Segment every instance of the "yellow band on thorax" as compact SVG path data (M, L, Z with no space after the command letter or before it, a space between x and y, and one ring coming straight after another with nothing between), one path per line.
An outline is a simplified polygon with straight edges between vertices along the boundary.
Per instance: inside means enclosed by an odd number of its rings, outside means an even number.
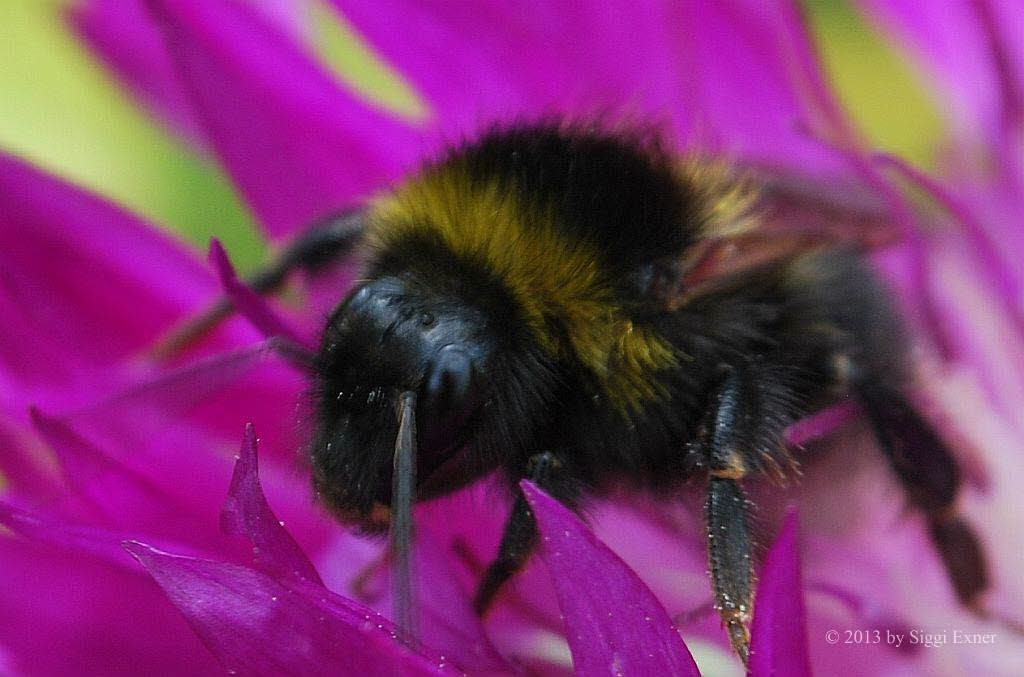
M539 343L552 355L563 358L570 349L594 374L611 402L625 413L639 412L645 402L665 395L655 374L676 364L676 354L666 339L649 328L635 326L617 298L610 277L592 243L572 238L557 227L550 209L528 203L517 191L489 182L472 179L463 172L450 169L429 171L376 201L372 209L370 243L386 247L388 243L419 234L438 235L456 256L479 262L504 283L518 303ZM564 328L566 337L557 336L552 330L553 323Z

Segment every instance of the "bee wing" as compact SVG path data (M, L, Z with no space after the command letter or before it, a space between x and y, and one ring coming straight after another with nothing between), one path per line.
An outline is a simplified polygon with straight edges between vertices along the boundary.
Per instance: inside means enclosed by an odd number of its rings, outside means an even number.
M720 237L709 237L691 246L681 260L656 262L654 281L647 290L648 299L657 310L675 311L694 298L726 287L753 271L784 263L804 254L823 249L843 247L867 250L878 248L897 241L901 237L882 200L866 191L819 182L803 177L772 174L757 177L761 185L757 203L753 208L757 227Z
M760 215L761 230L768 232L813 233L839 243L873 249L892 243L901 235L892 220L889 206L878 193L848 181L816 179L805 175L751 171L760 186L758 203L755 208Z

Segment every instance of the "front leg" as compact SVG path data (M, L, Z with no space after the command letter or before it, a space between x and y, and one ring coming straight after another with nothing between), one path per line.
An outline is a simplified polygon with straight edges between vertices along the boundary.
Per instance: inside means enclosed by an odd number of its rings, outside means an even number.
M361 211L349 210L331 216L320 221L290 243L271 265L258 271L247 280L248 285L255 291L262 294L272 294L281 290L293 272L303 270L313 275L321 272L332 263L342 260L354 250L361 240L365 227L365 218ZM151 354L158 359L168 359L197 342L231 316L235 309L230 300L222 299L200 314L192 317L165 337L152 349Z
M784 454L781 435L786 424L796 416L794 405L796 400L782 381L755 364L730 369L717 390L696 441L696 447L708 472L709 480L706 510L709 562L716 607L728 632L733 648L746 665L748 660L750 639L749 626L752 617L754 584L751 535L748 520L749 504L740 482L754 471L785 464L780 454Z
M487 568L478 587L474 600L474 608L479 616L485 615L501 586L525 565L536 546L539 536L536 521L520 488L516 484L515 491L516 498L509 518L506 524L497 557ZM543 489L550 491L553 485L552 479L562 463L549 451L531 457L528 466L528 478Z

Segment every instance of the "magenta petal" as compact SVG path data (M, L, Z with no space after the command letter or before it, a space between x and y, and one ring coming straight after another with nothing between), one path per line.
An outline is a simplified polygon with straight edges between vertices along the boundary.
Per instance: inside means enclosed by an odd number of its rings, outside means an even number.
M892 168L905 178L920 188L955 218L963 229L965 237L981 263L979 274L989 281L997 298L1002 302L1007 318L1015 324L1024 339L1024 311L1020 308L1024 283L1018 264L1011 263L1016 259L1015 252L999 242L984 222L973 213L969 206L937 180L898 157L887 154L878 154L873 158L878 165Z
M618 0L600 3L527 1L423 4L410 0L382 3L369 0L332 0L342 13L427 96L449 136L477 131L482 123L560 113L573 117L601 114L661 123L672 132L672 141L700 143L735 157L806 171L818 170L841 171L838 163L801 129L804 115L799 88L793 84L782 39L765 19L768 3L734 0L714 2L653 0L640 3Z
M68 480L73 496L82 502L86 513L104 525L117 529L135 529L189 543L214 543L212 530L203 529L204 520L187 506L178 501L146 477L112 458L81 436L65 421L33 410L31 414L35 428L55 452Z
M884 607L879 601L857 593L842 586L827 582L821 582L808 585L808 590L822 594L838 601L846 607L854 617L854 622L858 628L868 628L884 635L886 631L907 637L911 633L911 628L907 622ZM897 650L907 653L914 653L922 648L920 644L905 643L898 645Z
M845 400L804 418L788 426L783 435L790 445L799 446L825 436L857 418L861 411L857 403L851 400Z
M257 441L253 424L247 424L241 450L235 465L227 500L221 514L221 528L225 533L244 535L252 542L254 560L261 569L278 579L292 577L322 585L322 581L312 564L292 537L273 513L264 496L258 473Z
M180 367L145 375L113 395L76 410L66 417L76 424L107 429L126 428L124 437L117 440L125 447L152 442L146 438L157 429L171 421L179 421L221 393L234 387L238 389L248 375L271 360L275 360L275 338L257 344L221 353ZM274 378L272 386L285 391L284 384ZM273 403L278 410L287 399ZM270 375L259 373L260 378L270 380ZM246 389L252 389L252 384L245 383ZM139 425L143 421L151 425Z
M44 446L30 428L16 421L0 409L0 474L4 479L4 485L0 490L0 494L6 498L35 497L52 496L62 490L59 476L54 470Z
M649 589L623 561L595 537L575 514L525 479L521 486L535 516L542 536L539 552L551 574L565 623L567 640L573 655L575 673L579 675L616 674L699 675L696 664L664 608Z
M198 137L200 133L198 124L162 37L146 11L141 0L89 0L73 5L68 15L73 26L99 55L152 107L190 135Z
M112 675L224 675L216 660L207 652L180 615L124 551L116 564L105 558L93 557L88 548L62 547L8 535L0 537L0 571L4 572L0 603L0 673L7 675L75 675L79 677L108 677Z
M418 519L415 549L415 571L418 576L417 593L421 616L420 628L422 641L441 650L462 668L472 674L493 674L510 671L510 666L495 649L486 635L480 618L474 611L466 591L455 577L451 551L444 548L427 526ZM394 609L392 592L389 588L375 605L384 609Z
M47 516L29 512L0 501L0 524L21 535L38 541L82 551L121 563L128 561L121 546L127 534L119 534L100 528L57 521Z
M300 335L298 331L288 325L268 304L264 298L238 280L225 250L217 239L212 239L210 246L210 259L216 270L227 295L237 308L254 326L268 337L280 336L303 348L310 350L314 348L311 342Z
M123 548L123 543L134 536L127 531L102 528L58 518L44 512L28 511L4 502L0 502L0 524L23 537L52 547L61 548L80 554L88 554L134 573L139 572L136 564ZM162 547L172 547L193 554L204 554L201 550L179 541L158 539Z
M395 639L395 626L375 613L318 586L306 584L287 585L264 574L245 567L164 553L133 541L124 546L143 564L204 642L228 670L257 675L301 674L306 675L397 675L458 674L457 670L442 659L409 649Z
M755 598L749 669L752 677L782 676L787 677L811 676L808 647L805 604L799 553L799 522L797 510L793 509L789 513L778 537L767 555Z
M684 69L678 57L679 16L672 2L645 2L639 12L632 2L576 3L516 2L434 3L427 5L408 0L384 3L361 0L333 0L341 12L431 100L441 124L469 131L486 121L561 111L590 112L628 100L662 116L683 110L678 101Z
M933 0L929 2L917 2L913 0L857 0L918 57L920 66L944 91L939 103L951 108L962 132L972 137L983 136L999 129L1006 104L1020 106L1019 94L1024 85L1024 29L1019 18L1020 5L1013 0L979 0L972 2L957 0Z
M161 33L146 10L144 0L83 0L73 4L69 11L69 18L72 25L96 53L149 105L185 132L198 140L201 136L200 126ZM306 7L291 0L265 0L254 6L269 20L283 29L299 33Z
M206 136L269 231L275 235L288 233L377 189L398 175L420 149L418 132L372 108L342 89L283 31L247 3L228 0L149 0L148 4L163 33Z
M186 313L208 301L218 290L214 279L191 251L123 210L12 157L0 153L0 312L4 328L0 335L0 385L22 408L27 401L41 401L52 409L94 398L118 383L119 364L140 351Z

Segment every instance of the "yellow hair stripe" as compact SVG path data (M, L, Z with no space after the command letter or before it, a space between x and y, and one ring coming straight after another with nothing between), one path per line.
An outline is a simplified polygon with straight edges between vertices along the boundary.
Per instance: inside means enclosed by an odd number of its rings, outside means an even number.
M634 326L616 297L611 281L592 245L571 238L557 228L551 211L530 204L518 192L493 181L476 180L462 170L449 167L429 170L376 201L371 210L369 243L383 246L420 233L439 236L455 255L482 262L503 281L519 304L540 344L551 354L560 358L573 353L595 374L609 400L625 414L640 412L645 402L665 395L654 373L677 364L675 351L665 338L649 328ZM552 331L550 319L558 321L566 330L568 346Z

